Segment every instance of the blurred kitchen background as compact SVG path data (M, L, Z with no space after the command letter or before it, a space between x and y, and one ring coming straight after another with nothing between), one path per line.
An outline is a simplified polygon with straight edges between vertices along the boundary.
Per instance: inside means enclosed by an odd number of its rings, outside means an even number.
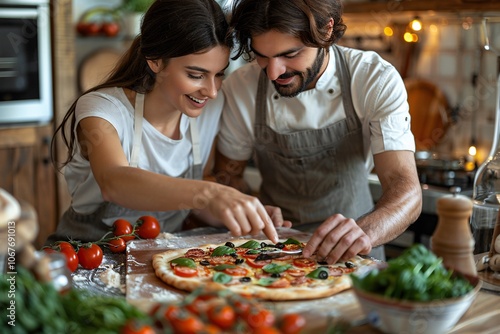
M471 195L475 168L487 158L493 141L496 118L497 89L496 84L499 71L500 41L500 1L486 0L452 0L350 1L344 0L344 20L349 28L339 44L377 52L398 69L407 86L412 116L412 126L417 142L416 158L424 194L424 209L421 217L403 236L390 245L396 251L416 241L427 243L437 221L435 206L436 199L448 193L451 186L459 186L464 194ZM150 0L0 0L0 65L0 186L17 198L33 205L38 213L41 229L37 242L39 246L54 229L60 216L70 202L62 175L55 172L50 160L50 136L78 94L102 80L138 32L137 25ZM250 166L245 176L258 192L259 175ZM375 176L371 175L370 183L376 201L381 189ZM229 70L237 68L243 61L236 60ZM60 157L67 154L59 148L54 152ZM227 8L232 0L219 0Z

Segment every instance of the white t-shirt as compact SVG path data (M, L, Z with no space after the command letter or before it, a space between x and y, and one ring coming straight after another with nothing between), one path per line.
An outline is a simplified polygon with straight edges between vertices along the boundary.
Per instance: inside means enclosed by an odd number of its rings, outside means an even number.
M174 177L182 176L193 163L192 144L189 129L189 117L183 114L181 118L180 128L181 136L179 140L173 140L160 133L144 118L143 123L143 130L138 167L145 170ZM104 89L84 95L78 101L76 108L76 120L77 124L86 117L99 117L108 121L118 133L126 157L130 162L133 143L134 125L134 108L130 103L121 87ZM100 189L92 173L89 161L83 158L80 152L80 146L77 144L75 157L65 168L64 173L72 200L72 208L79 213L92 213L103 201ZM209 110L203 112L197 119L200 142L200 151L203 167L206 165L214 139L219 129L219 123L224 97L219 93L217 99L209 101ZM107 129L96 129L92 136L96 140L100 139L99 133Z
M351 90L353 105L363 125L363 136L367 158L367 168L372 169L369 151L374 154L392 150L406 150L415 151L415 143L410 127L410 117L406 91L401 76L393 66L374 52L340 47L345 56L351 76ZM333 51L330 51L330 58L327 68L318 81L315 88L302 92L294 98L280 97L272 84L267 86L267 123L275 132L288 133L300 130L322 128L346 117L341 97L340 84ZM259 76L262 71L257 62L252 62L231 73L223 83L222 89L226 99L223 112L218 144L219 151L230 159L242 161L250 159L253 150L256 90Z

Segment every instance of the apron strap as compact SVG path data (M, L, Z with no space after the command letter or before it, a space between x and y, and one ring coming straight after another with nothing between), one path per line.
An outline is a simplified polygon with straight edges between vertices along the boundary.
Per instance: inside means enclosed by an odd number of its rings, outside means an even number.
M134 134L130 165L132 167L138 167L140 150L142 139L142 127L144 108L144 94L140 93L136 93L135 107L134 116Z
M202 163L200 149L200 145L199 134L197 124L197 122L195 118L190 118L190 131L192 143L193 163L193 165L201 165Z

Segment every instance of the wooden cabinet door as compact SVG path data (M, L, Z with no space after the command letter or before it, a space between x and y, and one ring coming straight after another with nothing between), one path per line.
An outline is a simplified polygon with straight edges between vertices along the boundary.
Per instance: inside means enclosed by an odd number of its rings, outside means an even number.
M0 129L0 187L7 191L19 201L24 201L30 204L35 210L37 215L39 230L37 238L34 242L35 248L40 248L49 234L54 231L57 223L55 171L50 160L50 143L52 132L52 126L48 125L40 127L32 127Z

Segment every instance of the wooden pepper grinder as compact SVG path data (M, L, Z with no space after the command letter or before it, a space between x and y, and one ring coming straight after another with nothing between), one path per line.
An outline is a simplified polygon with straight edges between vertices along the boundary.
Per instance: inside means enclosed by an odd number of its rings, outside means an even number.
M437 202L438 224L431 238L431 250L439 257L443 258L443 263L446 267L467 275L477 276L477 271L473 255L474 245L474 240L471 233L469 221L472 211L473 203L468 197L458 194L460 188L451 188L452 194L439 198Z

